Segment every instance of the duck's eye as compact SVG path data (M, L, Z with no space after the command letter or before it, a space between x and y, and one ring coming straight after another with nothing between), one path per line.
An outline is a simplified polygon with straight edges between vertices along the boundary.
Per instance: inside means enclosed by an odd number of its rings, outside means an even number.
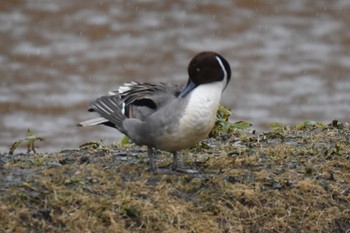
M200 68L196 68L196 71L199 72L200 70Z

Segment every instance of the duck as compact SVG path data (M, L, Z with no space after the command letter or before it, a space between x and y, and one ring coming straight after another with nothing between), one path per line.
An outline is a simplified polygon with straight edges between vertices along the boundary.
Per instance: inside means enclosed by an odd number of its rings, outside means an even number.
M116 129L125 135L138 145L147 145L150 170L154 172L157 168L154 159L156 149L166 151L173 154L172 168L176 170L179 166L177 151L192 147L207 137L214 126L216 119L216 115L223 92L229 83L231 78L231 67L227 60L221 55L215 52L209 51L204 51L195 55L190 62L188 66L188 80L186 85L173 84L162 82L157 84L137 82L126 83L115 91L111 91L106 95L100 97L91 102L89 109L90 112L96 112L99 116L76 124L82 127L98 125L105 125Z

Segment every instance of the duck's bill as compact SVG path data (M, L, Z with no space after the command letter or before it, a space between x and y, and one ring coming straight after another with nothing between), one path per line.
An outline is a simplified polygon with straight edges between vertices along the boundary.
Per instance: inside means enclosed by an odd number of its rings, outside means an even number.
M181 92L179 95L179 97L184 97L189 93L195 88L197 87L197 84L196 84L192 81L190 79L186 86Z

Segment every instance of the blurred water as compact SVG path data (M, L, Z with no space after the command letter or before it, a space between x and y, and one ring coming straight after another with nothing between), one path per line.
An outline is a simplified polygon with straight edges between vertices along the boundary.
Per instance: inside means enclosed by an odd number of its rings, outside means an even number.
M211 50L219 52L229 60L233 69L232 82L225 92L223 103L234 110L233 120L248 120L259 130L266 130L271 122L276 121L290 124L309 119L329 122L334 119L350 122L350 2L346 0L305 0L283 1L278 0L262 1L184 1L125 1L121 3L110 1L78 1L60 0L54 1L17 0L0 2L0 112L0 151L5 151L16 140L24 137L28 128L32 129L36 134L45 138L39 151L50 151L68 147L76 147L85 142L102 139L108 144L121 138L115 130L104 127L75 128L76 122L90 118L86 110L90 101L125 82L133 80L152 82L165 81L187 81L186 67L189 61L198 51Z

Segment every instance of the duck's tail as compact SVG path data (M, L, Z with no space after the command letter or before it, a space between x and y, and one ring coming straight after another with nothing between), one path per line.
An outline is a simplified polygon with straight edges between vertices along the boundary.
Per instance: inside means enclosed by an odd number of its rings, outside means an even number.
M97 112L101 116L96 118L95 118L78 123L77 127L78 126L89 126L102 124L118 129L120 132L125 133L125 130L123 126L123 122L126 118L122 111L123 105L120 99L119 95L109 95L107 96L103 96L97 99L93 102L91 104L89 111Z

